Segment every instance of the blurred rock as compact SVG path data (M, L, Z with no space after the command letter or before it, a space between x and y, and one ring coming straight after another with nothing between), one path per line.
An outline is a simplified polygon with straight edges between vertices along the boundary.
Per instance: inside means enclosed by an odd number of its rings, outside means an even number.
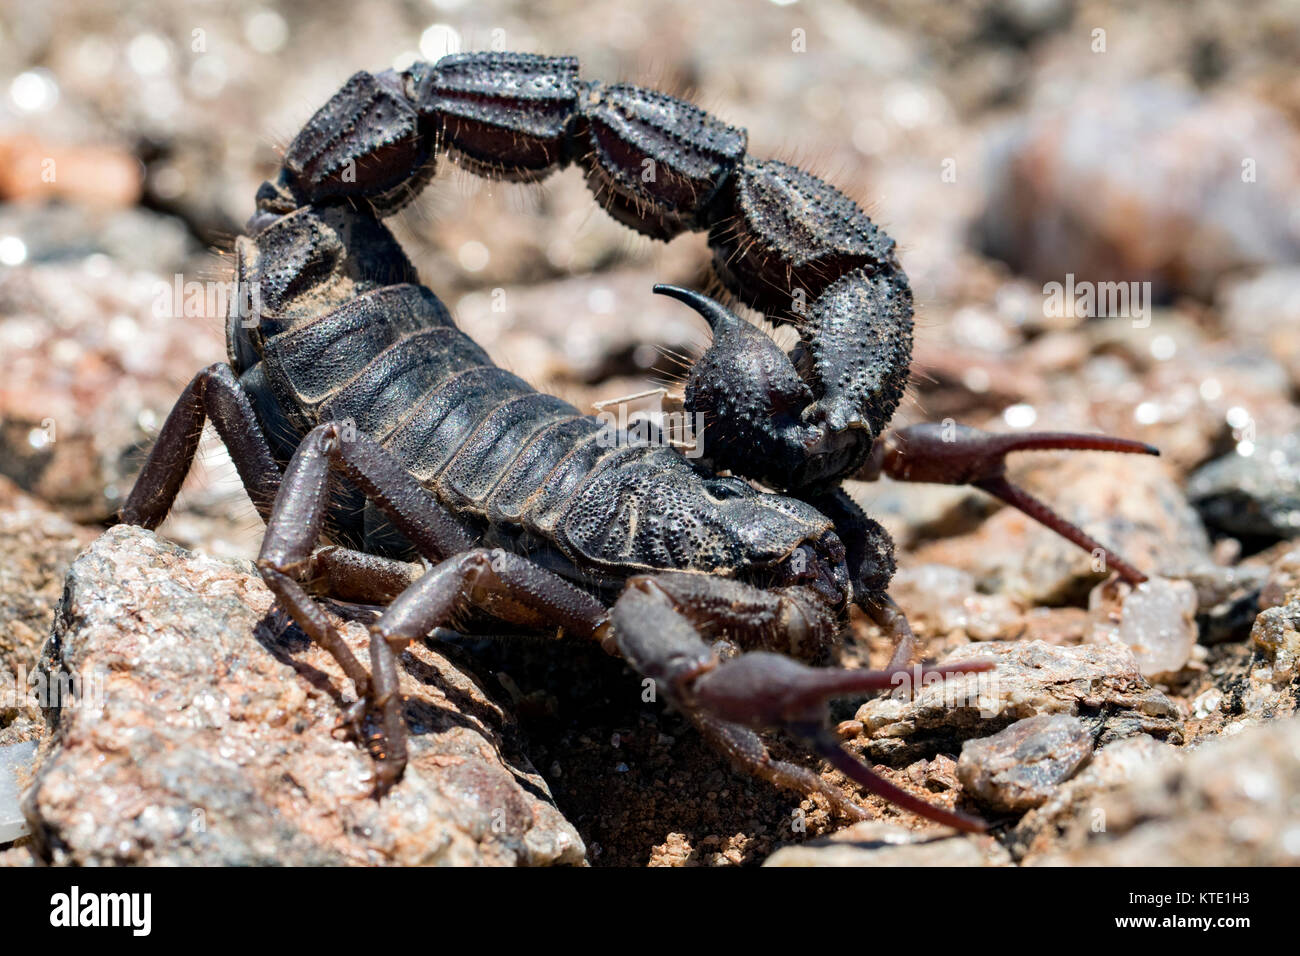
M1058 786L1040 806L1029 811L1008 833L1005 844L1017 861L1038 853L1082 845L1088 830L1099 822L1094 813L1100 795L1130 780L1156 764L1178 763L1184 751L1143 734L1113 742L1097 750L1088 764L1074 777Z
M108 146L87 146L69 147L59 143L43 142L32 136L0 137L0 200L33 202L58 199L77 205L127 207L135 204L141 196L141 167L138 161L124 150Z
M1024 629L1024 608L1005 595L978 594L973 575L957 568L934 564L904 565L897 571L891 583L890 594L905 612L908 620L919 636L941 635L979 641L1015 639Z
M414 726L411 761L401 782L381 802L367 797L371 759L363 750L330 734L339 716L344 680L331 658L270 610L272 599L251 567L194 556L139 529L120 526L109 531L73 564L48 650L47 670L86 675L82 697L50 715L53 725L26 808L37 856L53 863L229 864L414 863L499 864L581 863L583 842L551 803L547 786L517 749L512 722L480 686L434 650L418 644L402 656L401 677L408 721ZM366 628L350 619L342 632L365 660Z
M1195 340L1185 347L1171 334L1146 335L1144 330L1134 330L1130 319L1090 322L1090 352L1086 361L1069 375L1041 376L1042 386L1011 408L1022 414L1031 408L1035 428L1094 431L1143 440L1156 446L1170 475L1181 482L1189 472L1249 433L1278 436L1300 428L1300 410L1291 400L1291 385L1285 369L1260 345ZM1004 420L984 426L1004 429L1011 423L1002 407L996 411ZM1185 314L1178 323L1184 329L1197 319Z
M1300 388L1300 267L1291 266L1267 270L1248 279L1225 282L1217 296L1223 321L1235 341L1264 343L1288 371L1294 387Z
M764 861L764 867L844 867L989 866L1010 865L1009 855L991 837L966 835L951 837L935 837L889 824L866 822L851 826L829 837L779 849Z
M173 284L155 272L134 271L101 254L80 259L30 264L8 269L0 278L0 340L5 352L5 374L0 386L0 470L30 492L59 507L76 521L100 521L114 513L129 489L147 447L187 381L201 368L224 357L221 322L209 315L182 317L166 307Z
M1153 364L1138 381L1139 390L1125 412L1126 419L1142 428L1141 437L1158 445L1180 476L1249 435L1284 435L1300 428L1300 410L1291 399L1291 387L1286 370L1261 346L1220 340L1194 348L1160 353L1169 357ZM1119 409L1112 403L1107 412L1118 417ZM1158 347L1167 349L1167 341Z
M1134 653L1142 674L1152 680L1176 673L1187 664L1197 640L1196 616L1197 606L1196 590L1191 583L1154 576L1134 587L1116 579L1097 586L1090 595L1089 606L1093 624L1089 639L1093 644L1122 644Z
M1198 642L1209 645L1245 638L1260 607L1260 597L1268 575L1268 569L1262 566L1246 564L1231 566L1212 564L1202 564L1171 574L1196 589L1196 630Z
M873 482L847 481L843 487L864 509L868 515L882 524L899 547L908 548L922 541L966 533L975 529L997 508L997 503L986 495L968 486L960 486L899 482L883 477Z
M1296 865L1300 860L1300 741L1300 719L1278 720L1232 737L1211 741L1186 754L1181 761L1160 760L1144 767L1065 825L1064 845L1073 848L1034 859L1035 865L1103 866L1231 866Z
M654 283L674 280L674 276L626 270L588 277L468 294L454 303L457 322L499 362L533 382L592 383L618 375L685 374L680 362L664 358L661 349L701 353L710 339L707 325L691 310L666 297L652 294Z
M215 261L193 240L180 220L136 207L118 208L59 203L0 204L0 236L18 237L24 249L20 265L84 266L90 277L106 287L98 293L104 299L129 296L133 286L145 285L145 278L169 281L174 273L200 270L205 266L216 272ZM16 291L6 287L4 293L5 313L16 304L31 301L32 294L20 280ZM116 309L105 308L99 319L104 323L121 309L121 305ZM64 328L71 309L52 313ZM102 259L112 259L113 269ZM148 305L139 311L148 314Z
M943 662L994 660L996 668L989 672L974 672L940 682L925 682L910 700L902 687L892 695L865 702L854 715L864 728L864 736L853 742L872 759L895 764L936 753L957 753L964 741L989 736L1022 719L1043 714L1064 714L1081 718L1098 744L1142 733L1177 742L1182 740L1182 721L1174 702L1148 684L1127 648L1092 646L1055 646L1034 642L990 642L967 645L949 653Z
M96 536L93 531L71 524L0 476L0 746L35 739L43 725L39 710L31 701L40 648L48 636L67 569L78 552Z
M989 201L980 224L984 250L1041 281L1134 282L1152 282L1156 298L1183 291L1207 297L1221 276L1235 269L1295 262L1300 256L1300 220L1296 206L1300 185L1300 135L1276 111L1241 95L1202 96L1174 85L1154 81L1116 88L1082 87L1071 102L1046 104L1007 130L990 155Z
M992 809L1009 812L1021 812L1045 803L1057 786L1076 772L1092 755L1092 732L1080 719L1062 714L1042 714L1016 722L995 735L965 742L957 765L957 775L968 792Z
M1200 468L1188 481L1188 496L1209 526L1231 534L1279 538L1289 538L1300 534L1300 434L1292 433L1277 437L1260 436L1242 441L1235 451Z
M12 842L28 833L27 824L22 812L20 794L27 784L36 747L35 741L14 744L0 745L0 845Z
M1024 616L1025 630L1021 639L1029 641L1040 641L1053 645L1082 643L1090 629L1090 619L1087 611L1081 608L1069 607L1052 608L1043 607L1030 609Z

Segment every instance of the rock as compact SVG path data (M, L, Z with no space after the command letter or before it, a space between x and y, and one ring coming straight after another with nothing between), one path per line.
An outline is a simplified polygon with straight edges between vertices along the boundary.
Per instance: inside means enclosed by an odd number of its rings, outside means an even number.
M1082 643L1091 627L1090 617L1085 609L1073 607L1044 607L1029 609L1024 618L1026 627L1021 639L1032 641L1042 641L1048 644L1057 645Z
M706 325L696 314L670 299L652 293L654 283L666 280L662 271L627 269L524 286L503 287L497 294L471 293L455 302L455 314L460 325L496 359L531 380L561 384L601 382L616 375L648 375L654 371L679 375L682 370L676 362L667 360L660 350L669 349L685 355L700 354L700 344L708 341ZM690 282L691 268L684 269L681 282Z
M1295 214L1295 197L1300 191L1300 136L1281 113L1242 95L1203 96L1176 84L1152 81L1123 85L1083 86L1072 99L1052 98L1004 131L990 148L988 202L980 226L983 248L1021 273L1046 281L1065 282L1068 273L1085 282L1152 282L1151 293L1159 297L1179 292L1207 296L1221 276L1239 268L1295 262L1300 254L1300 223ZM1282 171L1271 181L1261 173L1267 168ZM1241 142L1250 142L1249 156L1242 156Z
M903 610L914 629L921 636L939 635L964 637L970 640L1015 639L1024 628L1024 608L1006 595L978 594L973 575L956 568L933 564L903 566L891 581L890 594Z
M1215 649L1204 671L1196 674L1179 693L1187 703L1186 741L1198 744L1209 738L1239 734L1266 723L1295 715L1300 701L1294 670L1286 666L1298 648L1295 633L1298 615L1295 607L1286 606L1260 614L1250 642L1242 644L1225 644Z
M1018 813L1040 805L1050 797L1056 786L1076 772L1092 755L1092 733L1081 719L1062 714L1042 714L1015 723L992 736L965 742L957 765L957 774L966 790L993 809Z
M957 774L957 762L948 756L941 754L929 760L922 759L908 766L905 771L908 779L915 785L937 793L959 790L962 785Z
M847 481L843 487L872 517L883 525L899 547L910 547L916 542L971 532L998 507L996 501L968 486L934 485L894 481L885 477L873 482Z
M479 685L435 650L419 644L402 656L401 676L408 720L414 725L411 759L402 781L380 802L367 796L371 759L360 747L332 737L346 683L332 659L271 610L272 598L250 566L193 555L138 528L118 526L103 535L73 564L45 656L46 671L80 675L92 692L49 715L52 726L26 807L35 853L52 863L231 864L412 863L509 864L581 863L584 843L551 802L548 787L516 747L512 721ZM367 631L353 614L342 632L364 661Z
M41 646L49 632L66 571L78 552L96 536L94 532L73 524L22 492L8 480L0 477L0 746L36 738L43 724L33 693L39 689L32 683Z
M1178 761L1162 760L1143 767L1125 783L1099 798L1066 825L1065 851L1048 854L1032 862L1043 865L1096 866L1272 866L1300 864L1300 724L1300 720L1284 719L1203 744Z
M5 341L5 374L0 386L0 470L29 492L53 504L76 521L103 521L121 505L148 447L186 382L201 368L225 357L219 322L209 315L179 317L158 296L174 286L159 273L132 271L103 255L90 255L85 258L25 264L8 270L0 287L0 337Z
M1172 333L1153 337L1148 346L1150 365L1138 375L1094 394L1088 416L1100 430L1140 438L1156 445L1180 482L1184 482L1187 473L1223 451L1225 445L1253 433L1259 435L1284 435L1300 427L1300 410L1291 400L1292 385L1285 369L1262 346L1223 340L1179 346ZM1131 321L1121 319L1108 322L1122 338L1125 328L1132 336ZM1079 387L1061 379L1060 390ZM1180 321L1184 327L1196 320L1184 315ZM1126 362L1143 368L1135 356ZM1093 363L1114 356L1094 357Z
M865 822L851 826L829 837L779 849L764 861L764 867L839 867L992 866L1009 865L1010 857L991 837L966 835L935 838L890 824Z
M25 787L37 745L33 741L0 746L0 845L14 841L28 832L20 801L20 793Z
M28 135L0 136L0 201L32 204L40 201L61 200L73 206L82 204L92 207L128 207L138 203L141 193L141 166L131 154L122 149L110 146L68 146L57 141L49 142ZM61 174L52 178L38 175L43 168L53 168Z
M1176 673L1187 664L1197 640L1196 616L1197 606L1197 591L1191 583L1153 576L1135 588L1117 579L1098 585L1090 595L1089 606L1093 624L1089 637L1090 642L1100 644L1118 643L1128 647L1137 659L1141 673L1148 678L1155 679Z
M1138 735L1113 742L1095 751L1090 762L1075 776L1058 786L1039 807L1030 810L1006 835L1004 844L1018 862L1035 854L1082 844L1088 829L1098 821L1092 816L1098 796L1121 785L1149 767L1161 762L1178 762L1183 754L1179 748L1146 735Z
M74 265L92 257L108 258L125 274L117 280L138 281L142 273L149 277L170 278L173 273L200 270L194 267L215 265L188 233L184 221L130 205L118 208L69 202L65 203L17 203L0 206L0 235L19 237L24 246L21 268L48 265Z
M1297 669L1300 665L1300 601L1295 601L1282 606L1265 609L1257 616L1251 635L1252 643L1262 653L1272 670L1271 681L1287 683L1297 676Z
M903 689L861 705L855 716L864 726L864 735L853 743L872 759L885 763L898 763L941 752L956 753L964 741L994 734L1017 721L1041 714L1064 714L1081 718L1099 745L1142 732L1181 743L1183 728L1177 708L1166 696L1149 685L1128 648L1096 646L1054 646L1034 641L981 643L960 647L946 656L945 663L991 659L997 664L992 672L974 672L939 682L925 682L910 700Z
M1196 622L1197 639L1201 644L1212 645L1246 638L1261 605L1261 596L1268 579L1268 567L1246 564L1231 566L1212 564L1202 564L1173 575L1193 585L1196 592L1197 613Z
M1195 473L1188 482L1188 496L1207 524L1229 534L1284 538L1300 536L1300 435L1292 433L1277 437L1260 437L1240 442L1235 451L1204 466Z
M0 867L33 867L37 865L31 854L23 846L16 846L9 849L0 851Z
M1294 600L1300 600L1300 548L1288 548L1269 564L1266 579L1259 594L1259 607L1264 608L1277 607Z
M1235 340L1262 343L1287 369L1294 387L1300 387L1300 267L1289 266L1268 270L1247 279L1236 279L1226 282L1216 297L1225 325Z
M1182 567L1194 558L1209 562L1209 543L1199 517L1186 501L1167 467L1158 459L1133 456L1078 453L1058 456L1019 456L1013 477L1057 512L1146 573L1157 572L1167 565ZM914 561L961 567L974 575L977 590L992 594L1002 593L1025 605L1081 603L1090 589L1108 574L1101 557L1085 551L1015 509L1003 507L974 533L921 545L915 550Z

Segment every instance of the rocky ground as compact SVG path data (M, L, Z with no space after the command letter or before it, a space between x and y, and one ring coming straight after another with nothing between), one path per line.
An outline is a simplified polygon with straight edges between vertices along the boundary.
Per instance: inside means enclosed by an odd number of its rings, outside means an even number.
M0 863L588 863L592 865L1064 865L1300 863L1300 128L1300 19L1287 3L1110 4L1084 0L769 4L738 20L726 5L661 0L596 16L581 2L318 5L125 4L114 18L82 0L62 0L0 13L0 669ZM107 526L173 399L196 369L223 357L222 320L208 302L189 310L168 300L176 282L226 279L230 244L285 141L350 72L500 41L507 48L580 54L587 76L633 79L685 94L750 130L751 151L805 163L857 197L898 241L917 299L913 385L895 423L951 420L994 429L1103 431L1157 444L1160 459L1092 454L1020 456L1011 477L1152 575L1138 590L1117 582L1093 556L973 489L876 482L848 488L899 542L900 569L892 590L934 659L993 658L996 681L977 674L903 698L839 701L834 713L844 745L898 785L994 822L989 836L956 838L824 774L876 818L850 827L826 808L735 773L680 717L642 698L638 676L599 650L569 641L488 640L440 632L402 658L406 716L415 731L411 771L383 802L366 796L364 752L333 732L352 687L279 611L250 565L262 527L210 434L176 511L156 534ZM425 279L497 361L585 408L677 374L673 353L697 354L707 331L679 305L649 293L654 281L702 284L707 251L698 236L661 246L632 235L597 210L574 170L533 189L483 183L447 169L395 226ZM881 666L889 652L877 629L854 617L839 662ZM1138 283L1122 308L1103 314L1052 284ZM373 609L332 603L354 645ZM778 738L775 751L813 764Z

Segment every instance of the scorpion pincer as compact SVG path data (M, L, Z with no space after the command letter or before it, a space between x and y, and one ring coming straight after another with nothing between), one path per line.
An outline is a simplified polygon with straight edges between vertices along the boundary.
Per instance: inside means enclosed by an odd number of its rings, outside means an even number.
M408 751L396 668L401 650L472 609L520 631L558 628L619 654L732 759L763 779L826 799L855 819L867 813L811 769L771 756L759 731L786 730L863 787L927 818L970 831L983 822L921 800L878 776L843 749L827 725L829 700L894 687L915 651L906 620L886 594L895 567L891 539L838 486L846 476L972 484L1000 497L1090 550L1105 549L1004 478L1004 457L1011 451L1066 448L1155 453L1148 445L1114 438L1056 433L1007 435L923 426L887 431L907 381L911 350L911 294L890 239L842 192L791 165L747 156L745 134L680 99L632 85L583 82L573 58L472 52L381 74L356 73L288 146L279 175L256 193L256 210L235 247L238 283L251 291L249 315L231 308L227 359L198 373L173 409L120 516L151 529L165 517L192 462L203 421L212 421L267 527L257 566L285 612L334 656L358 693L341 723L376 756L375 790L380 796L401 777ZM799 331L791 352L720 303L688 289L656 287L700 312L714 336L685 381L685 407L704 421L702 457L691 461L669 444L609 442L603 424L494 365L427 289L383 222L431 179L439 152L484 177L533 182L570 163L580 166L597 201L617 220L657 240L707 230L716 277L735 300ZM825 666L855 603L898 641L891 668L876 672ZM367 669L347 646L312 590L386 606L372 626ZM1133 582L1142 574L1109 553L1108 565ZM986 668L974 663L922 670L939 675Z

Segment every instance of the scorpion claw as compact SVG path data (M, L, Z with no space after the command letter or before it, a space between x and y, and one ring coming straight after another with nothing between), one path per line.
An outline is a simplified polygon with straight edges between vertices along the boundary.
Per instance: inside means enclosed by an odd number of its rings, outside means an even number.
M690 692L695 704L714 718L756 729L784 729L799 737L845 775L869 791L927 819L970 832L981 832L987 827L981 820L933 805L902 790L876 774L842 748L827 725L829 699L890 688L929 676L945 676L991 670L992 661L969 661L934 666L874 671L808 667L780 654L755 651L723 663L696 678Z
M863 476L869 479L883 473L896 480L949 484L971 484L1011 505L1085 550L1098 554L1126 581L1135 585L1147 580L1142 572L1005 477L1006 455L1019 451L1086 450L1134 454L1159 455L1159 450L1150 444L1111 436L1064 432L1043 432L1020 434L998 434L967 426L920 424L892 431L877 442Z
M935 805L916 796L878 775L843 748L829 731L821 726L805 737L816 752L847 777L869 792L919 816L964 832L983 833L989 829L986 821L970 815Z

